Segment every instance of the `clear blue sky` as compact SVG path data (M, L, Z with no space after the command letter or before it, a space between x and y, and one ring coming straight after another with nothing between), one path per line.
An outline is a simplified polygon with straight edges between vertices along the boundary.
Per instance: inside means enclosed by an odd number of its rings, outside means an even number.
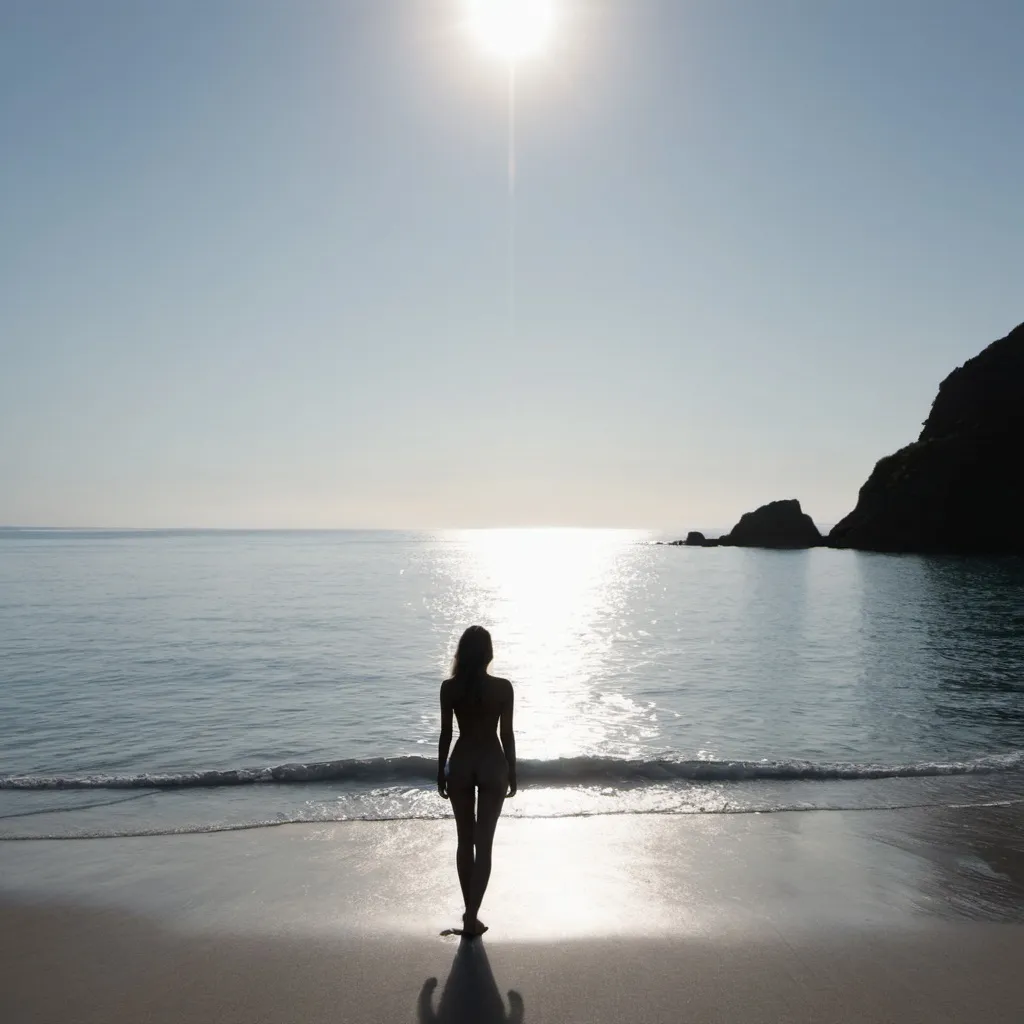
M0 524L146 526L327 526L606 525L673 529L730 525L742 512L771 499L796 496L820 523L844 515L876 459L915 438L941 377L1024 318L1024 4L1017 0L559 0L560 26L551 52L520 68L517 319L514 335L507 316L505 71L460 31L460 0L0 0Z

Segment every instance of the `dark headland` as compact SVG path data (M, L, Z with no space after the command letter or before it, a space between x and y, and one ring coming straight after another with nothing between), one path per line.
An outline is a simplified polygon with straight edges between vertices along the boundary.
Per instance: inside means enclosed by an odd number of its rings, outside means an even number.
M744 515L730 533L714 541L694 532L674 545L803 548L819 546L886 552L980 554L1024 554L1024 323L949 374L943 381L917 440L880 460L860 490L856 507L824 538L796 500L772 502Z

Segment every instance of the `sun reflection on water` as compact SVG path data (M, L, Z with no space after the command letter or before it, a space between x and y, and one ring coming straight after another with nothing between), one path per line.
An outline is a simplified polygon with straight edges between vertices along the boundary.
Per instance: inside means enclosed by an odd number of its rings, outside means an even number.
M486 626L493 633L496 659L491 672L513 679L517 694L516 727L519 754L524 757L548 759L593 754L637 757L658 732L655 709L632 699L613 683L617 675L629 672L642 660L636 645L623 636L628 611L656 574L650 564L635 559L636 546L649 538L645 532L613 530L509 529L462 531L445 535L446 557L440 560L442 579L434 608L436 628L449 631L451 651L462 629L473 622Z

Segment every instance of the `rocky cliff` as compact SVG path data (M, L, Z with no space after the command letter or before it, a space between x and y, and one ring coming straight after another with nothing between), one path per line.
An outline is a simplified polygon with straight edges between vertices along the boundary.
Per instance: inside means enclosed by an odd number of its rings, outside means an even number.
M883 551L1024 554L1024 327L1023 323L1004 338L993 343L948 376L942 383L918 440L879 462L861 489L856 508L833 528L827 540L831 546Z

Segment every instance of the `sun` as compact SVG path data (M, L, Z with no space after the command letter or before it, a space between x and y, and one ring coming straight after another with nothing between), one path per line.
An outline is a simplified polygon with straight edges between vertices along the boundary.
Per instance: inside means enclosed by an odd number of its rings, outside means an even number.
M553 0L468 0L468 25L479 44L489 53L511 62L539 54L548 46L554 25L555 15Z

